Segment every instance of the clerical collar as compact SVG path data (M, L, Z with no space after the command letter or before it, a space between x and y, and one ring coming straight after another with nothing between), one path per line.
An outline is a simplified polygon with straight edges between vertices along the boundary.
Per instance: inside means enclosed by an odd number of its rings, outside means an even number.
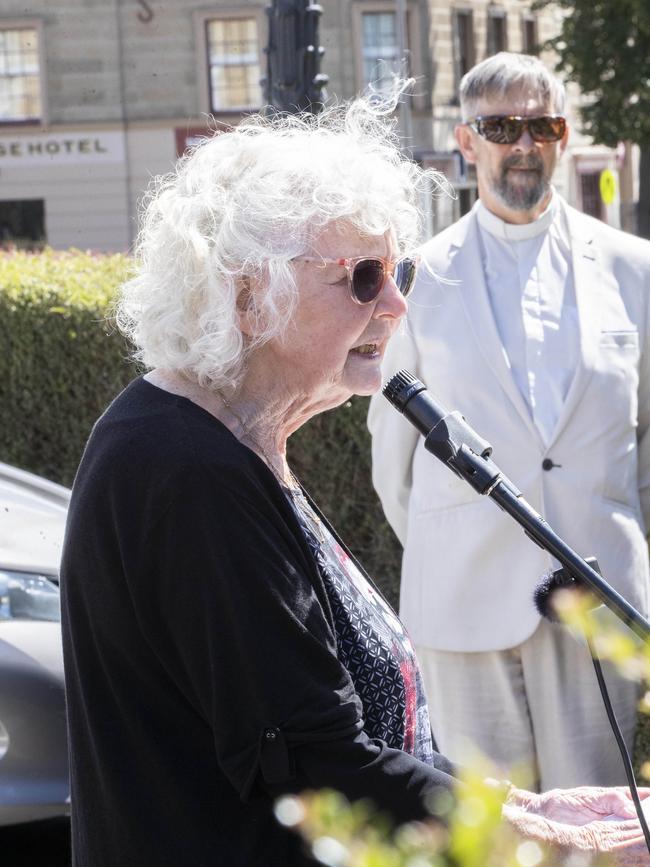
M547 231L553 221L557 211L557 195L553 189L549 204L543 213L531 223L517 224L507 223L487 209L481 202L477 200L477 208L476 213L478 221L482 228L494 236L503 240L512 241L521 241L533 238Z

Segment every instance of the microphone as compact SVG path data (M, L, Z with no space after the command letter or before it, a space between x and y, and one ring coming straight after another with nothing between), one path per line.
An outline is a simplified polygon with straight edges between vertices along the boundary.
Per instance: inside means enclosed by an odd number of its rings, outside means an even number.
M441 421L449 415L448 411L434 400L430 395L424 393L428 389L423 383L406 370L400 370L384 385L383 392L384 396L417 427L421 434L425 436Z
M492 452L492 446L477 434L458 411L450 412L427 393L427 387L407 370L399 370L384 386L383 393L390 403L412 423L425 438L424 447L446 464L459 476L465 479L481 494L489 493L496 481L503 478L499 470L489 459ZM483 472L477 472L476 458L484 459L480 468Z
M554 572L550 572L543 575L536 587L533 596L533 600L535 607L540 615L551 622L555 623L560 622L560 618L556 610L553 600L554 595L560 588L567 589L567 584L558 582L556 580ZM568 585L570 589L574 583L572 578Z
M562 590L578 594L586 594L586 588L584 583L574 577L563 567L542 576L535 589L533 599L535 606L540 615L551 622L561 622L554 599L556 593ZM602 574L597 559L593 557L586 557L585 562L599 574ZM600 607L600 601L594 600L594 607Z

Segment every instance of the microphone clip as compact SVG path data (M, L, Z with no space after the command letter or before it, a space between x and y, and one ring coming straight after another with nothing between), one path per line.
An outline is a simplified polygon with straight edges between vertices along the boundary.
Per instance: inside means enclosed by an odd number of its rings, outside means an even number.
M431 430L425 438L425 448L447 463L454 460L464 446L478 456L482 458L488 458L492 452L492 446L474 431L459 411L453 411L444 416Z
M458 476L466 481L480 494L484 494L497 484L501 475L498 467L490 458L492 447L488 441L479 436L473 428L465 421L465 417L456 410L447 414L429 431L424 440L424 447L450 468Z
M565 567L561 567L555 570L550 573L550 582L554 587L558 588L575 589L586 588L585 582L578 576L572 573ZM596 557L585 557L584 561L599 574L602 574Z
M480 437L466 421L460 412L454 411L445 415L427 434L424 441L425 448L446 464L458 476L466 481L480 494L488 494L502 478L499 468L490 458L492 447L489 442Z

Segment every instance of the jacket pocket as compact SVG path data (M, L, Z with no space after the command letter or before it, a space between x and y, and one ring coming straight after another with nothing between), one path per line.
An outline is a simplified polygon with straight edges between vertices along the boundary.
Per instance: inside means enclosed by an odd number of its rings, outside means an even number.
M621 349L634 349L639 347L639 336L637 331L621 331L613 330L611 331L601 331L599 344L601 348L613 347Z

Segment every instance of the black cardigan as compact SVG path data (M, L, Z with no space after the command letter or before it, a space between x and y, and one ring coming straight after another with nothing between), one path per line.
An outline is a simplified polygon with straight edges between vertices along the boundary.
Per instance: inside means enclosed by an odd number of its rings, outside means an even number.
M74 867L194 867L223 864L280 867L304 863L297 840L274 821L271 804L279 793L332 786L352 799L367 796L400 821L424 816L423 797L436 788L452 786L451 766L439 755L433 768L364 734L360 703L348 674L337 658L333 619L321 576L290 503L269 468L209 413L138 378L117 398L94 428L74 483L62 563L62 613L70 740Z

